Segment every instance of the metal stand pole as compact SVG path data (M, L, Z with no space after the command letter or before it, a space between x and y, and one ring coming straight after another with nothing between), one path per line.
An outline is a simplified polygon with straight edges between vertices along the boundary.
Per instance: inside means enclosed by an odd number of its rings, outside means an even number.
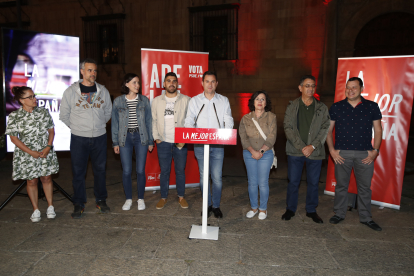
M190 239L196 238L194 239L203 239L218 240L219 227L211 226L207 226L208 210L208 194L209 186L208 182L209 174L209 145L204 145L204 163L203 186L203 209L202 222L202 226L197 225L193 225L189 236Z
M0 206L0 210L3 209L4 206L14 197L23 186L27 184L27 181L23 181L9 196Z
M8 197L0 206L0 210L2 210L7 203L16 195L23 186L27 184L27 182L25 179ZM71 196L62 188L54 181L52 179L54 187L56 187L66 198L72 202ZM41 186L42 188L42 183L40 179L39 178L38 185L38 190L39 188L38 197L41 198L44 196L43 188L42 190ZM19 194L21 195L28 196L27 194Z

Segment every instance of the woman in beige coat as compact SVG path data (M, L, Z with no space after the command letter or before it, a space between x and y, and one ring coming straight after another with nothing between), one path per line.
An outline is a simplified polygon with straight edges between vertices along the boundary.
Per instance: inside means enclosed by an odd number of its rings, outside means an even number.
M264 220L267 216L267 205L269 194L269 175L274 159L273 147L276 140L276 115L271 112L271 101L266 91L257 91L252 96L249 101L248 105L251 112L245 115L240 122L239 131L243 149L243 156L246 167L248 178L248 187L251 209L246 215L247 218L253 218L259 212L259 219ZM258 202L259 191L260 193L260 206Z

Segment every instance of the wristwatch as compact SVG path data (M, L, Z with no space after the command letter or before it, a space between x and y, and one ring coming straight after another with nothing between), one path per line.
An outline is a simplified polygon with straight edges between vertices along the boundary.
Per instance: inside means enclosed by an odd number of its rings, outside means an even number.
M311 145L314 150L316 149L315 146Z
M262 149L260 151L261 154L264 154L265 151Z
M53 149L53 145L48 145L45 147L50 147L48 148Z
M380 149L377 149L373 148L373 150L377 151L378 155L380 151L378 150Z

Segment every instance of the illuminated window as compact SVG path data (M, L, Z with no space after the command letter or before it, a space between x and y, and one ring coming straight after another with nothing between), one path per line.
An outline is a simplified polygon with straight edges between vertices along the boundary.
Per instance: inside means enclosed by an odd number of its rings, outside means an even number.
M109 15L82 17L84 24L84 57L89 57L95 59L100 64L119 64L124 63L124 24L125 14L113 14Z
M225 4L223 5L192 7L189 8L190 16L190 49L194 51L209 52L209 60L234 60L238 59L238 14L239 4Z

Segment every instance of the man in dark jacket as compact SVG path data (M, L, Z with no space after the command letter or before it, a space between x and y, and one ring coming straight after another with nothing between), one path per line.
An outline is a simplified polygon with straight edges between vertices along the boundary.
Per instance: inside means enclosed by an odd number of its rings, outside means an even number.
M312 218L315 223L323 223L323 220L316 214L316 208L318 205L318 196L319 180L322 162L325 157L325 151L324 144L328 131L330 123L329 111L326 105L319 101L314 96L316 86L314 77L310 75L306 75L301 78L300 84L298 87L302 96L289 103L285 113L284 122L284 130L287 138L286 151L288 158L288 175L287 204L286 211L282 216L282 220L290 220L295 214L298 202L298 192L304 163L306 163L307 181L306 216Z

